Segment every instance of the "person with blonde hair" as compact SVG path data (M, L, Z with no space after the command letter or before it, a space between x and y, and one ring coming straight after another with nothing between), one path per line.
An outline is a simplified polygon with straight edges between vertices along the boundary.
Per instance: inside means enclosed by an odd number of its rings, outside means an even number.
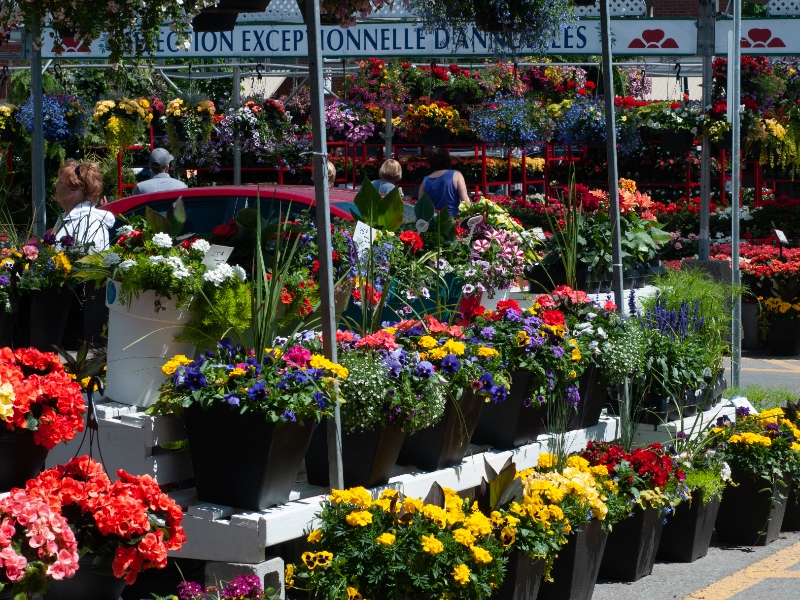
M330 161L326 161L328 176L328 184L329 190L335 186L335 180L337 175L336 166Z
M63 212L52 229L54 239L58 246L78 246L86 250L103 251L109 249L109 229L115 224L115 216L108 211L96 208L103 190L103 179L99 166L93 162L78 162L70 159L58 170L58 180L55 190L56 200Z
M379 172L379 179L371 182L381 195L386 195L395 187L402 177L402 167L398 161L393 159L388 159L381 166ZM402 188L397 188L401 196L403 196Z

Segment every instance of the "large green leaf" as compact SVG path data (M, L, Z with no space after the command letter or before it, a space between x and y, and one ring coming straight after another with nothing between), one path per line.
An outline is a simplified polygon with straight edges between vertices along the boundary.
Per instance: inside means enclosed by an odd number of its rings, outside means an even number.
M363 184L353 200L360 214L354 216L373 228L386 231L394 231L402 225L404 209L401 197L398 188L394 188L383 198L369 179L365 177Z
M414 212L417 219L429 222L432 220L435 214L435 207L432 201L426 193L418 200L414 207Z
M167 218L171 226L171 235L174 237L178 236L181 232L187 219L186 211L182 197L179 197L167 212Z
M243 208L236 214L236 221L245 229L255 231L260 218L257 209L249 208Z
M169 219L152 209L151 207L147 206L145 210L145 217L149 226L154 233L172 233L172 225Z

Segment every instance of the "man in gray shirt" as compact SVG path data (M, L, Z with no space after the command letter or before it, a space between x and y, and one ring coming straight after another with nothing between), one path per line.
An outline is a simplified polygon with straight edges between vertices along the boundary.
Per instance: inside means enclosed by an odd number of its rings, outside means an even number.
M165 148L157 148L150 154L148 166L151 172L151 179L138 183L132 192L132 195L142 194L187 188L186 184L178 180L172 178L169 174L170 163L175 159Z

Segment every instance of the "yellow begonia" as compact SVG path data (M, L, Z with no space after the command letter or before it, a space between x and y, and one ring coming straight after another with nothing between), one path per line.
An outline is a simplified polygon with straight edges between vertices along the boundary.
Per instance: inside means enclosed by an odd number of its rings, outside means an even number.
M13 387L9 382L4 382L0 387L0 419L7 421L12 417L14 410L15 393Z

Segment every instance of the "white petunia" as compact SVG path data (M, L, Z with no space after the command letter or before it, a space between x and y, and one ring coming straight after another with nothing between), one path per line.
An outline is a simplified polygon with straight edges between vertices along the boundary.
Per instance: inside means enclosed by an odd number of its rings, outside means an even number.
M167 249L172 247L173 243L172 237L165 233L157 233L152 237L152 242L157 248Z
M597 331L597 335L602 339L607 339L608 337L607 333L600 327L598 327Z
M157 255L158 256L150 256L148 260L149 264L158 264L162 263L166 260L165 257Z
M204 281L212 283L217 287L229 279L234 278L234 272L232 267L226 263L222 263L212 270L206 271L203 275Z
M240 266L236 265L237 266L233 266L233 270L234 276L242 282L246 281L247 277L246 271Z
M190 276L190 273L183 263L181 259L177 257L168 257L163 261L171 267L173 272L173 276L178 279L182 279Z
M205 240L199 239L191 244L191 248L194 250L205 254L210 248L210 244Z
M128 235L132 233L133 231L133 227L129 225L124 225L116 230L116 235L120 236L124 235Z
M127 272L130 268L136 265L136 261L129 259L128 260L122 261L118 266L119 270L123 272Z
M117 264L121 263L121 258L118 253L111 252L104 256L102 262L105 267L110 267Z

